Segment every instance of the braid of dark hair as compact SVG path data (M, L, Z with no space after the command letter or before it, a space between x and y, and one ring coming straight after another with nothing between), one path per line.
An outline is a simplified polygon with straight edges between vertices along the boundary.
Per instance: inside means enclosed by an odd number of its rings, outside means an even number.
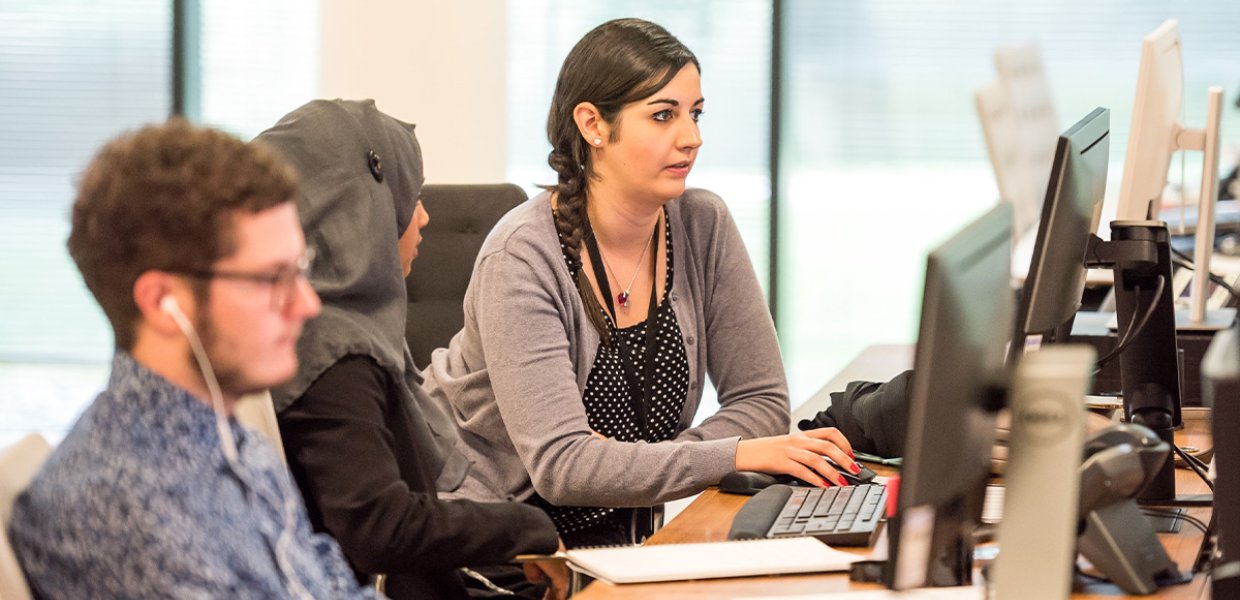
M690 62L700 72L700 65L692 52L660 25L639 19L625 18L605 22L587 33L574 47L565 59L558 76L547 121L547 138L552 148L547 161L558 175L558 184L542 187L556 194L555 224L566 250L566 254L588 317L602 338L614 344L603 310L587 276L581 276L581 249L584 236L589 235L587 186L596 175L590 161L590 148L574 118L574 110L582 101L593 104L602 120L617 127L610 135L613 141L618 134L619 114L625 105L650 96L667 85Z
M588 152L579 136L575 136L566 143L568 153L555 149L548 155L548 164L558 173L558 185L546 187L557 194L557 204L554 213L556 227L566 247L571 269L587 316L601 337L610 343L614 343L603 315L603 310L591 286L589 278L582 275L581 245L586 234L587 212L587 183L592 174Z

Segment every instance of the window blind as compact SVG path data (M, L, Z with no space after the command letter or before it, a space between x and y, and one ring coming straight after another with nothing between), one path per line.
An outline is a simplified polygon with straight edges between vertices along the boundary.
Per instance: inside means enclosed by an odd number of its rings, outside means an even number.
M171 4L162 0L111 0L32 2L0 0L0 163L0 279L4 290L0 297L0 360L105 361L111 352L112 334L69 259L65 246L76 178L102 143L124 129L165 118L170 109Z

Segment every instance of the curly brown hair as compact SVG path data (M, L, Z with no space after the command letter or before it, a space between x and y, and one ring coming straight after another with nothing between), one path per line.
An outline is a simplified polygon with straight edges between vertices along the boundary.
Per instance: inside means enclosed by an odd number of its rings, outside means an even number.
M133 350L139 311L133 299L133 287L138 277L147 270L205 270L237 250L232 217L239 213L256 213L299 198L299 187L295 171L273 151L258 144L248 144L222 131L195 126L180 118L124 134L106 144L92 160L81 179L72 212L72 228L66 245L84 280L112 325L117 348ZM195 288L203 295L206 286Z
M583 102L590 102L597 108L605 121L616 126L609 137L614 142L619 134L618 119L621 109L627 104L647 97L666 86L690 62L700 71L700 65L695 55L674 36L657 24L636 18L626 18L605 22L587 33L568 54L559 73L547 122L547 136L552 148L547 160L558 176L558 183L543 188L557 193L555 224L567 247L575 251L579 250L587 217L587 189L589 180L595 177L589 148L582 138L573 117L574 107ZM577 276L578 289L592 324L606 338L608 333L598 302L587 278ZM581 264L579 256L572 256L575 272Z

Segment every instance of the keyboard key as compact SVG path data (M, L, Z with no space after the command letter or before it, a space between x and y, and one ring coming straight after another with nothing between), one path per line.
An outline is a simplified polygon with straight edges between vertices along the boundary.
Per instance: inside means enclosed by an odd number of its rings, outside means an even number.
M813 514L815 506L822 494L822 488L816 488L809 491L797 514L797 518L808 518Z
M794 495L787 501L779 515L782 518L788 518L795 517L798 513L803 502L803 496L801 497Z
M821 533L827 533L835 530L835 522L829 522L828 519L822 518L811 519L807 524L803 532L810 535Z
M784 526L778 526L771 532L778 534L797 534L802 533L805 527L805 523L794 522Z
M831 505L833 501L833 498L828 498L825 494L815 508L813 513L813 517L824 517L828 516Z
M854 514L858 513L865 499L865 494L861 492L851 494L848 503L844 509L844 514Z

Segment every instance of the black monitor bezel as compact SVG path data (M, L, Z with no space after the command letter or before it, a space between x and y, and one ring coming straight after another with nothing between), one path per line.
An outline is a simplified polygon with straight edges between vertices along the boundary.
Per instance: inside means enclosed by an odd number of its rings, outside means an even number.
M1059 136L1029 268L1021 291L1014 332L1007 361L1014 366L1024 351L1027 336L1040 335L1047 342L1067 340L1075 314L1079 310L1086 283L1085 256L1100 218L1104 198L1109 157L1109 109L1097 107ZM1094 182L1093 197L1087 206L1077 195ZM1090 172L1091 160L1102 163L1100 172Z
M909 423L896 515L889 524L889 558L884 579L889 587L906 587L902 571L919 572L912 587L958 585L970 582L972 567L972 530L980 521L985 486L990 473L990 451L993 444L995 415L1002 404L1001 390L1005 388L1008 376L1003 358L1012 320L1010 273L1012 215L1010 206L1001 203L930 253L927 262L921 318L910 396ZM904 564L901 555L901 521L915 512L925 515L927 506L933 515L926 564ZM965 289L961 282L982 278L982 289ZM945 420L953 425L950 430L939 430ZM918 541L906 541L902 547L912 548ZM906 531L914 537L912 524Z

